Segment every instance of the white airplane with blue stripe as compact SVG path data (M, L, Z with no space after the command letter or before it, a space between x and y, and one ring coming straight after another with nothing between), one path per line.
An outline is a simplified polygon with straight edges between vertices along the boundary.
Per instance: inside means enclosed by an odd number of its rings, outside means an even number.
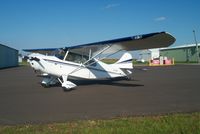
M33 69L39 71L47 76L42 80L41 84L46 87L53 86L55 84L60 83L62 87L67 90L74 89L78 84L72 81L77 80L75 81L84 80L106 80L125 79L129 79L133 69L132 60L132 55L126 51L130 51L155 48L167 47L175 42L175 38L167 32L157 32L155 33L145 34L116 39L86 44L68 47L62 48L40 49L24 49L24 51L32 53L28 57L28 61ZM120 59L115 63L111 64L107 64L101 61L103 59L122 51L124 53Z

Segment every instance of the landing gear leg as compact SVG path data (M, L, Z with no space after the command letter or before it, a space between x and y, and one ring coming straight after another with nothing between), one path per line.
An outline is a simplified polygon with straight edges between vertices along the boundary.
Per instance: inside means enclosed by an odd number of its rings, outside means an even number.
M73 83L69 81L67 81L68 76L66 75L62 75L62 82L60 78L58 78L59 82L61 83L62 87L65 91L68 91L76 87L77 86Z
M133 80L132 71L128 70L126 70L127 78L128 82L129 81Z

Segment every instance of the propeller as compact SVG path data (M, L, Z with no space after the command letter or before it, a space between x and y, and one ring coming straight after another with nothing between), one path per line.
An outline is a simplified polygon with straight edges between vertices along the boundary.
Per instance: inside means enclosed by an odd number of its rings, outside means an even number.
M30 61L34 61L38 62L39 66L40 65L44 70L45 68L40 61L40 59L36 57L29 57L27 56Z
M38 62L40 61L40 59L36 57L32 57L28 60L32 60L30 61L34 60Z

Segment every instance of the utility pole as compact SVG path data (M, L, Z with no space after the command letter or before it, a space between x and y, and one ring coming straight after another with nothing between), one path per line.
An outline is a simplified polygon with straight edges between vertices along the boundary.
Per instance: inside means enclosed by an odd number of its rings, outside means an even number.
M193 30L194 38L196 46L196 51L197 63L200 63L199 57L198 44L196 38L195 30Z

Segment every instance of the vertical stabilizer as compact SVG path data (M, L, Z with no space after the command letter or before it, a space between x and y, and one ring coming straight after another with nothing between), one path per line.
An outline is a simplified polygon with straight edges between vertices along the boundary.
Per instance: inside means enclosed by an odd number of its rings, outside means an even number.
M122 55L122 56L116 63L112 64L113 66L123 69L133 69L132 60L133 59L131 54L127 52Z

